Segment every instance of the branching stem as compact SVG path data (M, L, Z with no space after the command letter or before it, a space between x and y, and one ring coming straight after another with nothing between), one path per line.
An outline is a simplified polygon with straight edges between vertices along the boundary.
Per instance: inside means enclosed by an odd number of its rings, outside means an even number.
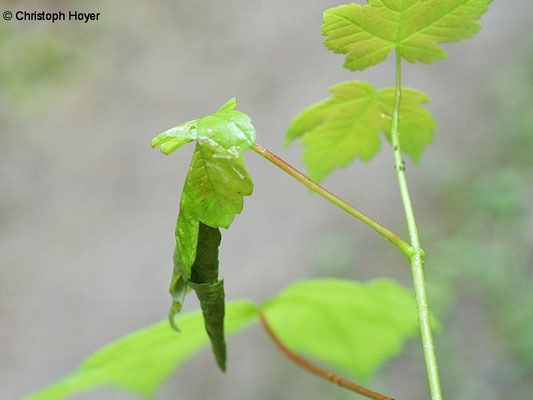
M259 310L259 318L263 327L271 339L284 355L288 357L292 361L298 365L316 375L335 383L340 386L374 400L394 400L394 399L375 392L323 369L318 366L313 364L304 358L295 353L286 346L281 341L274 332L266 320L263 313Z
M410 245L396 234L373 219L349 204L337 196L330 192L270 151L257 143L251 149L259 154L302 183L316 193L328 200L348 213L361 221L373 229L392 243L410 259L415 253Z
M414 214L409 194L406 177L404 164L401 152L399 136L401 132L399 131L400 106L402 93L401 84L401 57L397 49L396 51L396 72L395 103L392 123L391 136L396 171L401 197L404 209L413 253L409 257L411 265L413 281L418 311L418 316L429 383L432 400L442 400L440 381L430 321L429 307L427 301L424 272L424 267L425 255L420 243Z
M431 327L429 309L426 293L424 271L425 253L421 247L415 218L407 185L404 162L401 151L399 125L401 98L402 94L401 83L401 56L396 50L396 73L395 102L392 123L391 136L396 172L410 239L410 244L391 231L321 186L268 150L257 143L253 145L253 150L289 174L309 188L369 226L391 242L405 254L410 261L417 305L419 322L431 395L432 400L443 400ZM278 340L262 316L260 316L263 325L273 340L287 356L300 365L315 373L346 387L339 382L339 378L315 366L293 353ZM366 396L375 399L389 399L376 393L377 397Z

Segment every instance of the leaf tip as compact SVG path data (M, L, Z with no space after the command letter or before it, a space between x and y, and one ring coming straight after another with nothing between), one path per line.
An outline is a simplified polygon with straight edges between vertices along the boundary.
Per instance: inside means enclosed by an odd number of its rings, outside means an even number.
M156 136L155 138L152 139L151 143L151 147L154 149L158 147L159 145L159 141Z
M173 330L178 333L181 333L181 331L175 322L174 314L170 314L169 317L168 316L170 326L172 329Z
M168 155L170 154L182 146L183 142L178 140L171 140L161 145L160 149L163 154Z
M290 127L286 135L283 146L285 150L286 149L289 148L294 139L291 134Z
M221 360L217 359L216 361L218 366L222 373L225 373L227 369L226 364L226 360Z
M236 97L233 97L233 98L226 102L218 111L219 112L221 112L233 110L235 109L237 105L237 101Z
M169 314L168 319L170 326L175 332L180 333L181 331L178 327L175 320L175 316L179 313L182 307L182 304L178 302L173 301Z

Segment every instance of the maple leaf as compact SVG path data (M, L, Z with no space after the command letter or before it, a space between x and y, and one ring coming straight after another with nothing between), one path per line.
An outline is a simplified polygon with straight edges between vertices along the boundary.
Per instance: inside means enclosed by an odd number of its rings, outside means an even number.
M361 81L351 81L338 84L329 89L333 96L303 110L293 121L287 130L286 145L301 137L301 143L305 148L303 159L307 166L312 179L320 181L333 172L335 168L348 166L357 156L366 162L376 155L380 148L379 130L383 132L390 141L391 119L394 107L394 88L386 88L376 91L372 85ZM430 112L421 105L430 101L429 97L415 89L403 88L399 125L401 149L417 163L426 145L432 142L437 126Z
M426 64L445 58L447 54L437 43L456 42L472 37L481 27L475 22L486 12L492 0L369 0L367 5L352 4L335 7L324 11L322 32L326 37L324 44L336 53L347 54L344 66L351 70L361 70L384 61L393 48L398 50L401 57L412 63L419 61Z

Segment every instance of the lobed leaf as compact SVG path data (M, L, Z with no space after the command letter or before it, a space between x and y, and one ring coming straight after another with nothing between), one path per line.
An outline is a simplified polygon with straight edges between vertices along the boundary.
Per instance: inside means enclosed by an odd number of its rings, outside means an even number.
M265 316L272 328L285 344L294 351L302 352L332 366L362 378L370 378L384 362L400 353L406 339L415 336L418 331L416 304L410 291L392 280L376 280L365 284L337 279L322 279L296 283L286 289L263 306Z
M186 180L180 205L180 217L184 220L177 225L176 236L183 236L182 244L178 239L178 250L185 255L180 257L186 271L190 272L190 267L194 260L195 239L187 240L186 236L196 229L198 221L215 228L221 227L228 228L236 215L242 211L243 197L252 194L253 184L244 165L242 151L252 147L255 142L256 133L249 117L235 109L237 102L234 97L216 112L201 118L192 120L161 133L152 140L153 148L160 147L163 153L170 154L184 144L193 140L197 142L190 168Z
M368 0L368 5L351 4L343 5L324 11L322 32L326 37L324 44L336 53L347 54L344 66L351 70L361 70L384 61L392 49L397 49L401 57L412 63L418 61L428 64L448 56L438 44L448 42L456 42L472 37L481 27L476 22L487 10L492 0Z
M433 133L438 127L432 115L422 104L431 102L430 97L419 91L403 86L400 106L399 123L400 143L402 151L411 157L415 164L419 162L423 151L427 145L433 143ZM388 140L391 142L392 117L394 110L395 96L395 92L394 88L384 88L377 92L378 100L383 112L382 117L384 124L382 131L384 132Z
M303 159L307 166L311 178L320 181L330 174L338 167L347 167L357 156L366 162L376 155L380 148L379 131L383 131L390 142L391 118L394 107L394 88L387 88L376 91L372 85L359 81L339 83L329 89L333 96L306 109L294 119L287 131L286 146L299 137L305 149ZM410 156L417 164L426 145L433 141L433 131L438 128L430 113L422 104L430 101L429 97L418 91L408 88L403 88L399 122L400 142L402 151Z
M233 147L242 150L252 147L255 142L256 133L249 117L245 114L236 110L237 101L234 97L226 103L216 112L201 118L192 120L179 125L164 132L155 137L152 141L152 147L156 148L159 147L164 154L170 154L183 145L193 140L205 140L209 139L226 150L232 149Z
M172 303L169 314L169 320L172 327L178 330L173 317L180 312L188 286L192 287L199 297L205 321L205 326L212 343L212 348L218 365L224 372L226 353L223 324L224 316L224 289L223 282L218 280L218 247L220 243L219 227L228 228L237 214L242 211L244 196L252 195L253 183L246 170L243 159L242 151L253 146L255 139L255 130L248 116L235 110L238 101L234 98L225 104L216 112L201 118L192 120L164 132L152 140L152 147L160 147L163 154L170 154L184 144L193 140L197 141L193 157L185 183L180 203L180 210L175 232L176 244L174 255L174 269L169 291L172 297Z
M243 197L251 194L253 190L253 183L245 168L242 153L234 148L226 150L209 140L197 144L184 187L180 204L180 211L175 231L176 241L174 256L174 269L171 284L169 290L172 297L172 304L169 315L172 326L177 330L172 317L180 311L184 300L186 286L191 276L194 262L205 241L199 240L199 230L201 225L216 228L221 227L228 228L237 214L241 212L243 207Z
M215 228L220 227L229 228L236 215L242 211L243 205L243 197L251 195L253 191L253 183L245 167L242 152L234 148L227 150L210 140L206 140L197 144L183 190L180 207L189 217L193 217L205 224Z

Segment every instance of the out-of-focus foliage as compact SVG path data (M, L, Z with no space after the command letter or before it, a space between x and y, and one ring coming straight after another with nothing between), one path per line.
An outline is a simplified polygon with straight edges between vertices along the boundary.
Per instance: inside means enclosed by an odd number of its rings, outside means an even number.
M62 29L59 25L45 24L33 24L1 23L0 28L0 79L0 100L17 105L23 103L26 108L29 104L38 106L46 101L45 97L55 92L72 78L78 62L83 59L80 46L87 46L89 38L95 38L91 35L82 35L78 32L64 32L70 27L66 24Z
M25 400L55 400L62 399L87 390L105 385L113 385L147 397L152 397L161 384L180 366L208 343L201 312L197 311L183 316L179 321L182 331L179 335L170 329L167 320L132 333L103 348L84 361L76 372L51 386L32 395L27 396ZM256 307L251 302L243 300L228 303L225 324L226 332L235 333L241 330L256 318Z
M407 339L415 335L418 330L416 306L411 292L392 280L379 280L363 283L334 279L297 282L272 298L262 308L268 322L281 340L291 347L336 368L364 377L370 377L385 362L401 352ZM152 396L163 382L183 363L207 344L207 336L202 327L202 318L198 311L181 316L179 323L183 333L175 334L165 322L134 332L98 351L84 362L73 374L43 390L26 397L26 400L58 400L89 389L107 385L123 388L144 396ZM227 302L225 329L229 334L243 329L257 318L257 307L248 300Z
M444 178L427 180L424 191L430 195L431 209L417 217L424 222L424 246L428 254L427 263L428 291L431 309L442 322L442 332L436 336L439 364L447 396L459 400L478 398L493 400L508 399L529 400L533 391L533 286L533 228L532 208L533 200L533 94L533 51L531 47L522 52L530 56L502 69L491 82L490 92L485 100L492 108L492 117L478 122L486 128L481 141L472 149L461 150L463 163L458 155ZM330 266L328 257L349 254L354 258L348 239L342 248L337 248L343 242L335 238L334 244L325 233L315 248L315 263L318 272ZM422 361L419 347L412 346L410 352L394 367L402 371L418 369ZM372 385L388 384L391 389L398 372L393 368L384 370ZM348 277L353 276L353 264L344 260L334 272Z
M451 397L458 399L477 398L492 399L511 398L517 400L530 400L533 389L533 287L532 217L531 204L533 197L533 116L531 109L533 102L533 56L524 61L505 68L493 82L492 89L496 107L497 124L489 131L477 154L469 154L472 165L465 162L460 175L445 182L437 182L434 192L439 194L433 203L442 205L441 215L445 216L427 241L435 243L428 264L431 268L428 292L435 312L451 324L458 323L461 313L458 303L464 296L479 307L471 327L467 323L462 330L455 330L460 337L450 341L451 332L445 332L439 340L441 344L442 369L445 381L462 382L458 385L448 385ZM484 350L490 363L482 363L479 368L469 368L465 355L453 349L472 346L472 342ZM480 320L484 327L481 335L469 338L473 331ZM439 241L437 236L442 232L449 232L448 239ZM531 50L523 53L532 54Z
M405 339L417 335L418 329L416 306L412 294L404 287L391 280L384 279L365 284L338 279L299 282L286 289L264 306L266 317L283 342L296 351L301 351L360 378L369 378L385 362L402 350Z

